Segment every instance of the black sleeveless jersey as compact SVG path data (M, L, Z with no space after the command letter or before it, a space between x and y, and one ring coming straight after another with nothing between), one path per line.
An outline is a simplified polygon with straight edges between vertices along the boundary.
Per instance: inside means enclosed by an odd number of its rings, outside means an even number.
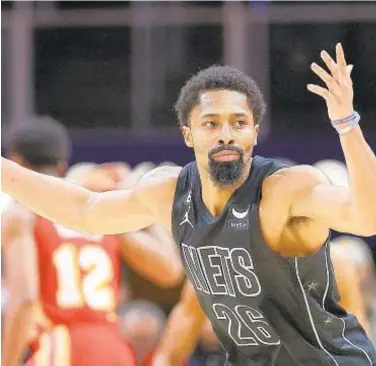
M196 163L191 163L184 167L179 175L173 207L172 226L174 239L178 243L186 273L194 286L202 308L210 320L216 334L227 353L229 365L248 366L254 365L277 366L303 365L364 366L376 365L376 356L374 348L354 316L346 313L337 303L339 299L331 262L328 241L316 254L305 257L281 257L270 249L262 237L259 221L259 208L262 184L265 178L284 166L277 161L256 156L253 160L249 176L242 186L234 192L220 216L213 217L204 204L201 197L201 184Z

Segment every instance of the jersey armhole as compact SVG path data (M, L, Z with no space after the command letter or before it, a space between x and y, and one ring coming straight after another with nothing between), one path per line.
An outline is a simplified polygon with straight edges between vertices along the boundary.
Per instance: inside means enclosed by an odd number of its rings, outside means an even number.
M184 206L184 200L186 200L186 193L193 192L195 179L193 166L195 164L191 163L184 167L179 174L174 196L172 215L171 221L172 225L171 230L173 238L178 245L179 241L180 235L179 229L179 225L177 221L182 215L182 209Z

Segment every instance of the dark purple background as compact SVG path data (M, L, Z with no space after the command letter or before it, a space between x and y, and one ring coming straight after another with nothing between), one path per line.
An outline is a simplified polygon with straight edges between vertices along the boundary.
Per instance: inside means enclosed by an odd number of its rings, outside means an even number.
M185 146L180 131L166 133L162 131L158 132L154 131L149 134L138 134L126 131L98 129L99 130L71 131L74 147L72 163L83 161L93 161L97 162L112 161L125 161L133 166L142 161L151 161L158 163L168 160L183 165L194 159L193 151ZM296 134L290 137L286 136L269 136L256 147L255 153L269 157L279 157L288 158L300 163L312 164L323 159L334 159L343 161L343 156L338 136L329 126L326 132L321 134L306 133ZM376 147L376 134L369 134L365 131L364 133L371 147Z

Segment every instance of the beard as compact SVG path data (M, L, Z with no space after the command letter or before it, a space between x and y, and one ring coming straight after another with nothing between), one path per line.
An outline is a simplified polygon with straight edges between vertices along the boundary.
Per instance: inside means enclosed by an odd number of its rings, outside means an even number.
M209 153L209 164L208 169L210 177L215 186L220 187L228 187L233 185L238 182L241 177L244 170L245 163L244 160L244 151L240 148L235 146L229 145L223 145L212 149ZM235 152L239 154L239 159L234 161L216 161L213 157L213 155L224 150L230 150Z

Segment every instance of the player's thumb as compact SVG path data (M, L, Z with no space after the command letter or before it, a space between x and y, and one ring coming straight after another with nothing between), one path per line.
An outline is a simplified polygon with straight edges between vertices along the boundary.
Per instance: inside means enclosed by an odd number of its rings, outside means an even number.
M350 75L351 75L354 65L351 65L351 64L347 66L347 70L349 74Z

